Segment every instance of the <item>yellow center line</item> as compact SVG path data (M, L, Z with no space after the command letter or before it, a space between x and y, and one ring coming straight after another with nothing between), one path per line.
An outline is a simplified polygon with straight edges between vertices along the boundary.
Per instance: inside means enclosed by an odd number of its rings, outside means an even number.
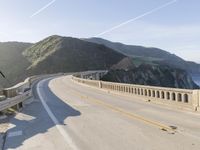
M90 102L92 102L99 105L103 106L103 107L111 109L111 110L119 113L123 115L128 117L129 118L134 120L136 119L141 121L149 125L152 125L162 130L169 131L175 131L175 129L167 125L166 125L154 120L151 120L142 116L138 115L134 113L132 113L120 108L104 102L102 100L90 97L82 94L74 90L70 90L75 94L70 93L73 95L80 97L82 99L84 99ZM73 89L72 87L71 89Z

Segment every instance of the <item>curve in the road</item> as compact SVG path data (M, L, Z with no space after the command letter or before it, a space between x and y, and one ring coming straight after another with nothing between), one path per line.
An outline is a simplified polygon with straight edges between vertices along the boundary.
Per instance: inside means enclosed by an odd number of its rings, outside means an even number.
M77 146L74 143L69 135L63 127L63 125L60 125L59 121L57 119L53 113L50 108L45 101L45 99L44 99L40 90L40 88L45 81L49 80L50 79L46 79L44 80L43 80L37 84L37 92L39 97L41 101L43 106L51 119L54 123L56 127L60 133L63 137L64 139L67 143L71 149L75 150L79 150Z

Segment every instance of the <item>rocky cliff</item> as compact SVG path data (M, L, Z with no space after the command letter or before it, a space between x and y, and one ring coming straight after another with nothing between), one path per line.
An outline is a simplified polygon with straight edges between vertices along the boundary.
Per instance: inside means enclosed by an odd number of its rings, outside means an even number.
M156 65L142 64L138 67L134 67L134 65L131 65L132 61L131 60L126 58L120 62L116 65L114 65L110 71L102 78L102 80L107 81L125 83L135 84L144 85L158 86L165 87L179 88L186 89L195 89L199 88L193 81L189 74L185 71L180 69L173 68L165 65ZM125 65L125 64L129 64L130 65Z

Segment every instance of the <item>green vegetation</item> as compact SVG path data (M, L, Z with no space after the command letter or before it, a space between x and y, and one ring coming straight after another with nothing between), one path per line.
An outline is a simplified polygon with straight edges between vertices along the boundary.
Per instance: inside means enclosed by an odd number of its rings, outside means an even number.
M31 44L29 43L10 42L4 42L6 43L0 43L0 69L5 75L9 81L13 84L17 83L19 81L24 78L25 71L28 66L29 66L29 62L26 59L22 54L23 51L27 48L31 46ZM0 86L2 87L6 86L10 86L10 85L7 80L6 80L0 76Z
M134 64L137 66L140 66L142 64L157 65L159 64L157 63L159 59L157 59L150 57L141 57L137 56L139 57L133 57L133 59L132 59Z
M108 69L114 64L118 62L125 57L125 56L111 49L104 46L88 42L79 39L68 37L52 36L45 39L35 44L31 47L26 50L23 54L32 63L27 70L32 74L38 74L49 73L79 71L87 70Z
M4 87L13 85L23 80L27 77L32 75L52 73L67 72L85 71L87 70L112 69L124 70L124 77L126 77L126 74L135 73L130 71L132 71L136 68L140 68L141 71L138 71L138 82L139 80L139 76L143 77L146 73L145 68L147 69L147 72L151 72L150 67L145 67L144 64L155 68L157 67L161 67L156 73L162 72L163 74L162 78L158 77L154 75L158 81L160 86L172 86L172 84L168 84L171 74L174 74L175 69L166 71L162 70L162 67L167 65L168 68L178 68L179 64L187 66L187 71L191 71L191 70L199 67L199 65L192 62L186 62L180 58L167 52L154 48L148 48L137 46L129 46L118 43L114 43L107 41L103 40L107 44L98 44L99 39L87 39L82 40L77 38L65 37L54 35L34 44L26 43L12 42L0 43L0 69L6 76L9 81L6 80L0 77L0 85ZM191 87L187 83L177 87ZM150 80L147 83L144 79L143 83L151 85L150 78L146 78ZM189 77L186 79L186 74L182 72L185 76L184 80L190 81ZM160 82L166 77L166 85L165 82ZM131 80L126 80L132 84ZM94 42L94 40L98 41L98 42ZM126 57L127 54L129 58ZM198 72L198 69L195 70ZM100 42L102 42L101 38Z
M90 39L84 39L84 40L99 44L101 44L113 49L129 57L136 58L136 57L141 58L141 61L144 61L155 64L160 64L170 66L174 68L177 68L185 70L189 73L194 74L200 74L200 65L196 63L186 61L179 57L166 51L157 48L141 47L143 46L126 45L121 43L117 43L111 42L110 41L99 38L92 38ZM138 59L136 63L138 63L139 60Z
M23 80L28 76L40 74L67 72L81 71L88 70L109 69L113 64L115 64L125 57L125 56L105 46L92 43L84 41L79 39L68 37L55 36L51 36L35 44L23 43L9 42L11 43L0 43L0 69L6 76L9 81L6 80L0 77L0 86L7 87L13 85Z

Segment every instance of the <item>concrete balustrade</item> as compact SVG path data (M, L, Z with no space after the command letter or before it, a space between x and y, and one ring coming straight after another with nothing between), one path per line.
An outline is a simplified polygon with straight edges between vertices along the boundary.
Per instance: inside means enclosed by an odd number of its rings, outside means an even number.
M73 80L77 82L82 83L87 85L104 89L117 92L128 95L136 96L145 100L150 101L157 103L184 109L188 109L196 111L200 111L200 90L189 90L185 89L169 88L150 86L148 86L129 84L117 83L100 81L99 79L107 72L105 71L96 71L92 72L84 72L83 74L79 73L72 77Z
M72 78L74 81L94 87L116 92L132 96L136 96L137 97L148 101L152 101L161 104L165 104L171 106L173 106L184 109L188 109L196 111L200 111L200 90L188 90L184 89L168 88L149 86L138 85L108 82L100 81L101 77L108 72L103 70L102 70L100 71L90 71L78 73L75 73ZM47 75L33 76L28 78L23 82L16 85L10 88L4 89L0 91L0 95L6 95L4 96L8 98L1 102L0 101L0 105L3 111L3 108L1 104L3 101L3 105L9 104L10 107L12 99L13 97L14 99L13 104L21 105L21 101L22 102L27 98L31 96L32 95L26 96L24 98L23 94L27 95L27 93L31 93L31 85L35 82L39 80L44 78L58 76L63 75L65 74L61 73L59 74ZM17 95L22 95L23 99L22 99ZM18 96L18 99L14 98ZM30 91L27 92L27 90L30 90Z

